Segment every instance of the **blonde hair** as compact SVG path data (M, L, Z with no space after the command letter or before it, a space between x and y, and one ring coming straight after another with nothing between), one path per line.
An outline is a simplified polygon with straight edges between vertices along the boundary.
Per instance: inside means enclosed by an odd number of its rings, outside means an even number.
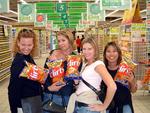
M33 30L24 28L25 29L20 30L16 38L15 38L12 51L14 56L15 56L17 52L20 52L20 50L17 43L19 42L21 38L33 38L33 45L34 45L32 50L30 54L32 56L36 55L35 54L36 48L37 50L37 45L38 41L35 34Z
M69 42L72 48L73 48L74 42L73 34L69 31L67 30L62 30L57 32L57 36L63 35L62 36L66 37L66 38Z
M88 43L92 45L92 46L95 50L95 60L99 60L100 58L99 52L98 45L96 42L94 37L90 37L90 36L87 38L83 39L82 43L82 47L85 43Z

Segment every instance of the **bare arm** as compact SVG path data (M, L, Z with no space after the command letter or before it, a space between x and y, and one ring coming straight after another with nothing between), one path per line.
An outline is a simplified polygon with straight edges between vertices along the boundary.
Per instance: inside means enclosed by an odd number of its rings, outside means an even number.
M96 72L98 72L100 74L107 87L107 91L105 100L103 104L95 105L90 105L91 109L94 111L102 111L106 109L109 105L111 101L112 100L115 93L116 89L117 88L115 83L111 76L108 72L105 66L103 65L99 65L95 68Z

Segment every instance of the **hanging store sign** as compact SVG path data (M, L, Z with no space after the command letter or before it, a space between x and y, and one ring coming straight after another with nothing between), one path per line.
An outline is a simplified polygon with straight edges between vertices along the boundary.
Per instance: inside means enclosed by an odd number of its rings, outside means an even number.
M36 15L36 16L34 24L35 27L45 27L47 22L47 15L45 14L39 13L37 14Z
M48 21L47 19L46 28L47 30L51 30L53 26L53 21Z
M67 11L67 7L66 3L57 3L56 6L56 11L59 13L65 13Z
M0 13L8 13L9 11L9 0L0 0Z
M67 13L62 13L61 16L62 21L63 20L67 20L68 18Z
M102 2L100 2L103 10L121 10L130 9L131 7L131 1L133 0L102 0Z
M35 4L18 4L18 10L19 14L18 12L18 18L19 22L34 22L35 14Z
M106 11L102 10L101 11L100 4L92 3L87 3L87 20L94 21L105 21L105 12Z

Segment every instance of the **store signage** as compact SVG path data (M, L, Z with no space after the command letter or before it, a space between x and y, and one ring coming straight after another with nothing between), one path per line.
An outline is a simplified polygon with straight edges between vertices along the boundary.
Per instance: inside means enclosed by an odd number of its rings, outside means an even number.
M82 14L81 12L81 17L82 15L81 19L83 20L87 20L87 12L83 12Z
M87 3L87 20L94 21L105 21L105 12L106 11L102 10L101 11L100 4L92 3ZM95 10L97 11L94 11Z
M65 28L69 28L69 24L65 24Z
M102 0L102 2L100 2L103 10L121 10L130 9L131 7L131 1L133 0Z
M19 22L34 22L35 14L35 4L31 4L27 3L29 4L18 4L18 18Z
M46 14L38 13L37 12L34 24L35 27L45 27L47 22L47 15Z
M62 21L63 20L67 20L68 18L67 13L62 13L61 16Z
M51 30L53 26L53 21L48 21L47 19L46 28L47 30Z
M94 21L84 20L80 20L80 24L90 25L94 25L96 23Z
M56 11L59 13L65 13L67 11L67 7L66 3L57 3L56 6Z
M70 22L68 20L64 20L64 24L68 24Z
M131 29L132 31L132 41L141 41L139 42L143 41L141 42L146 41L146 24L144 23L132 23Z
M9 0L0 0L0 13L8 13L9 11Z

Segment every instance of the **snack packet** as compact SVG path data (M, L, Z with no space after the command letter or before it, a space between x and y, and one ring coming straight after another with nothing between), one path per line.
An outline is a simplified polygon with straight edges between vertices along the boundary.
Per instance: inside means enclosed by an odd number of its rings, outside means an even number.
M78 69L80 65L81 61L81 55L68 55L67 58L67 68L65 77L66 81L68 79L74 79L72 80L77 79L81 79L81 77L80 77Z
M118 71L115 77L114 78L115 81L119 82L128 87L128 83L127 80L124 79L125 76L128 76L129 67L126 62L122 61L124 62L120 63Z
M26 62L27 66L26 65L20 75L20 77L24 77L31 80L41 82L39 83L44 84L46 79L48 75L49 70L47 69L45 69L35 65L28 62Z
M60 81L60 82L63 81L64 73L64 62L61 58L60 60L55 60L47 62L47 66L49 67L50 71L49 73L51 78L52 78L52 83Z

